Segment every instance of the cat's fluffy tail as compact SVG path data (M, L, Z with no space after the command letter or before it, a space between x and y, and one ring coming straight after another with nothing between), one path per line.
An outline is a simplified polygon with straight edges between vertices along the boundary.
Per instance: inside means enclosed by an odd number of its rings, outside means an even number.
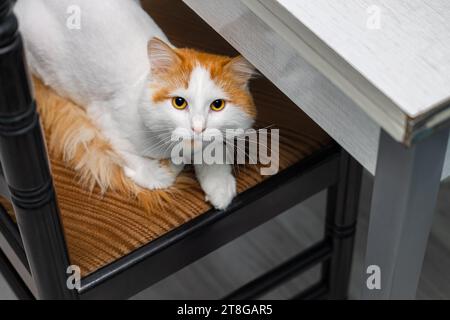
M106 192L109 189L118 189L127 190L135 194L139 191L137 186L123 177L122 170L123 161L117 154L101 133L92 123L82 108L75 104L52 93L51 89L47 88L40 80L34 78L36 100L41 102L45 101L46 106L39 108L40 115L43 123L45 123L47 143L49 151L62 156L63 160L71 167L77 171L80 181L84 186L92 191L97 185L102 193Z

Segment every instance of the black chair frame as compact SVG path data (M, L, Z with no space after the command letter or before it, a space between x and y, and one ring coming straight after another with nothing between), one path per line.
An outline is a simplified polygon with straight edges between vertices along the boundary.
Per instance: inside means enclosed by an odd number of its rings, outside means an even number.
M42 132L32 93L32 86L27 72L22 40L18 31L17 21L11 10L11 0L0 0L0 194L13 204L16 222L12 220L4 208L0 207L0 271L20 299L114 299L127 298L186 266L320 191L328 189L326 224L323 240L228 295L226 299L253 299L259 297L293 277L317 265L321 265L321 280L293 299L346 299L351 266L362 168L347 153L335 145L329 146L237 196L230 207L225 211L211 210L125 256L81 279L81 289L69 289L67 285L69 261L68 254Z

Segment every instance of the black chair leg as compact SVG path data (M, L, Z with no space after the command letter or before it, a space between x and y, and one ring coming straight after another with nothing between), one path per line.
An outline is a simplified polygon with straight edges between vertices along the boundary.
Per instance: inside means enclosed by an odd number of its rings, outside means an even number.
M0 251L0 273L6 281L15 295L19 300L34 300L35 298L26 285L22 280L8 259L2 251Z
M328 290L327 299L347 299L351 268L353 253L353 247L356 227L362 172L362 167L348 154L342 150L340 165L340 176L338 184L328 189L328 193L325 236L331 244L332 250L331 258L323 264L322 273L323 278L328 285Z
M67 288L66 281L68 276L66 272L69 262L68 255L49 167L43 136L35 104L32 95L31 83L27 73L22 40L18 32L18 23L12 11L10 0L0 0L0 159L5 179L12 202L27 258L37 290L38 299L74 299L78 297L76 292Z

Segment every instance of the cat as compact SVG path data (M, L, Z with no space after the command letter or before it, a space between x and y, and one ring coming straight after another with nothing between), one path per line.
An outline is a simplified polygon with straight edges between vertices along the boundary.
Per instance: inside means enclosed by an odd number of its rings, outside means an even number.
M192 143L202 141L207 130L248 129L253 125L256 115L256 109L249 88L249 82L255 73L254 67L241 56L232 58L173 46L163 32L135 0L18 0L14 8L19 21L19 28L24 40L27 60L32 73L63 96L84 107L91 120L95 123L124 162L123 169L126 176L143 188L154 189L170 187L184 166L161 160L170 158L172 144L170 138L175 130L182 128ZM197 178L209 202L217 209L226 209L236 194L236 182L229 164L203 164L194 164ZM83 133L81 129L78 136L83 139Z

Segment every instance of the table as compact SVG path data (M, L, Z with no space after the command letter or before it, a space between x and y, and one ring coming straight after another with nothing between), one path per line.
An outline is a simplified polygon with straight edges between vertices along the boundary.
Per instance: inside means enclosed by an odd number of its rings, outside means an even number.
M333 0L183 0L190 7L252 63L371 173L376 175L372 199L365 267L378 266L381 272L380 287L367 286L366 280L361 283L363 299L411 299L415 296L433 216L440 181L450 175L450 145L448 135L450 124L450 26L450 2L446 0L356 0L337 1ZM371 279L367 273L362 279Z

